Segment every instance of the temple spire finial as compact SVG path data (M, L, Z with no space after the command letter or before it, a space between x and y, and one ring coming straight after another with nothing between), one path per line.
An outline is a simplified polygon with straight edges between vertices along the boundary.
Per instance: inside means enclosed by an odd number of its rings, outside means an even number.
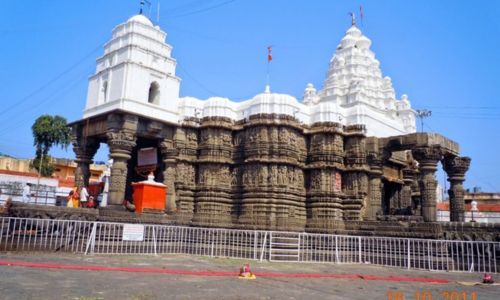
M351 17L351 24L352 26L356 26L356 21L355 14L353 12L349 12L349 14Z

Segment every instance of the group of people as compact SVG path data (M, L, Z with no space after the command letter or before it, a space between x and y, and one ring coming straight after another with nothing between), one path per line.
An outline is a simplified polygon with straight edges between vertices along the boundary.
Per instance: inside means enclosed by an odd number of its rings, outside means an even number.
M98 202L95 201L94 196L90 196L85 186L84 185L81 189L77 187L74 187L69 193L67 197L67 207L76 208L80 207L83 208L95 208L98 206Z

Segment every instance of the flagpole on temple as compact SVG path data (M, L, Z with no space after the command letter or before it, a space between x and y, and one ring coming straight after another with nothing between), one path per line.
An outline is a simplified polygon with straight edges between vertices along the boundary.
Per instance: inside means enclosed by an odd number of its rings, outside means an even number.
M364 24L363 23L364 16L363 13L363 8L361 3L360 5L360 16L361 26L363 27Z
M267 49L268 49L267 66L267 74L266 85L265 92L270 92L270 63L272 60L272 46L268 46Z

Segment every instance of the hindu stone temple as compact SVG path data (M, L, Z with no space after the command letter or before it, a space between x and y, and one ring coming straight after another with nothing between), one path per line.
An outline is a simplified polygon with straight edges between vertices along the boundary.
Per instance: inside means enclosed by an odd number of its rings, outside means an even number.
M379 62L370 48L371 42L354 23L346 32L330 60L322 88L317 90L312 84L306 84L302 100L286 94L273 93L268 85L263 92L246 101L236 102L226 98L214 97L205 100L179 96L181 80L176 74L176 61L172 56L172 47L165 42L166 33L140 13L113 29L111 40L105 44L103 55L98 58L95 74L89 78L87 102L82 119L71 124L74 137L73 145L78 165L76 177L78 186L88 183L89 167L100 143L107 143L112 161L108 210L121 210L124 199L131 200L131 183L143 179L135 170L138 149L154 147L159 162L154 172L155 180L168 186L166 212L180 224L260 229L329 232L351 224L403 220L419 224L436 221L436 171L438 163L442 163L450 184L451 221L464 221L463 183L471 158L460 156L458 144L436 133L416 133L416 115L406 94L398 100L390 78L382 75Z

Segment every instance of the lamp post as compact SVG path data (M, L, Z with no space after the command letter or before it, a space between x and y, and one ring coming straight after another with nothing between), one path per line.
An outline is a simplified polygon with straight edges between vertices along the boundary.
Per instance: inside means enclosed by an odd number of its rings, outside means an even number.
M477 205L477 203L474 199L471 203L471 222L477 222L474 219L474 212L478 212L479 211Z
M423 132L423 125L424 127L423 119L431 116L432 115L432 111L425 109L421 109L423 110L416 110L416 115L421 121L421 132Z

